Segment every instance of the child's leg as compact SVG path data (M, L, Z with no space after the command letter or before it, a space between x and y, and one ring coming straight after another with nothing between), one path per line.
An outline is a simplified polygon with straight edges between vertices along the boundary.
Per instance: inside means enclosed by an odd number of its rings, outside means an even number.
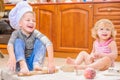
M38 39L36 42L35 47L35 53L36 51L35 57L33 62L34 68L34 70L38 70L41 69L41 68L43 65L46 53L46 48L44 44ZM38 47L39 47L39 48L38 49Z
M46 52L46 48L44 44L38 39L36 39L34 44L34 48L32 53L30 57L28 58L27 59L28 66L30 70L37 69L35 70L40 70L43 64Z
M75 64L79 65L80 64L83 62L85 62L85 64L88 64L89 63L88 56L89 58L89 54L85 51L81 51L77 57L75 61Z
M89 55L87 52L83 51L81 51L78 55L76 59L74 60L69 57L66 59L66 63L76 65L74 64L78 65L82 63L84 60L86 64L87 63L88 63L87 57L88 59Z
M70 57L67 57L66 62L68 64L76 65L75 64L75 60Z
M109 68L111 66L112 62L110 58L108 57L104 57L100 59L89 65L86 67L91 67L98 70L105 70Z
M16 60L17 61L16 68L18 71L21 70L19 71L25 73L30 71L28 69L27 66L25 59L25 52L24 54L25 46L24 41L23 41L20 39L16 39L14 44L14 48ZM18 50L18 48L19 48L19 49Z
M96 61L91 64L87 65L81 65L77 66L77 69L85 69L89 67L93 68L97 70L105 70L109 68L111 66L112 62L110 58L108 57L104 57Z

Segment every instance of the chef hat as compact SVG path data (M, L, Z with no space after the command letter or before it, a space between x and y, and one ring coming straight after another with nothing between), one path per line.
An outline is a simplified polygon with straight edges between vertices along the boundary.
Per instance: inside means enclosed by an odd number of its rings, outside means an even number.
M19 22L21 18L26 12L31 11L32 11L32 7L26 2L28 1L22 1L18 3L17 3L15 7L10 11L9 15L10 25L13 27L11 28L18 29L19 29Z

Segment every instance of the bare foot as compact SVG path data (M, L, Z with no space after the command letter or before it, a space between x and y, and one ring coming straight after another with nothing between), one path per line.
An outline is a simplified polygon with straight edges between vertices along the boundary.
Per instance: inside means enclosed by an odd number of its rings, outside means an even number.
M66 59L66 63L69 64L75 65L73 64L75 64L73 59L69 57Z
M42 67L41 67L38 65L34 65L34 71L42 71Z
M23 75L27 75L25 76L30 75L30 73L26 63L24 60L21 60L20 63L20 72L19 73Z
M20 73L19 71L18 76L31 76L31 75L28 69L26 68L21 68Z

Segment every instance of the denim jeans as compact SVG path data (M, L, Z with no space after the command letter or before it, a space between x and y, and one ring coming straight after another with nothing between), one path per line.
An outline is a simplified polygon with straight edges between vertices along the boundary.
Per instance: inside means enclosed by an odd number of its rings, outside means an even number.
M44 65L43 64L46 52L46 48L44 44L38 39L35 40L34 47L32 52L29 57L25 57L25 45L24 41L20 39L16 39L14 45L14 50L17 63L16 64L16 68L18 72L20 69L19 61L21 60L25 60L27 64L28 68L30 71L33 70L33 66L36 64L40 66Z

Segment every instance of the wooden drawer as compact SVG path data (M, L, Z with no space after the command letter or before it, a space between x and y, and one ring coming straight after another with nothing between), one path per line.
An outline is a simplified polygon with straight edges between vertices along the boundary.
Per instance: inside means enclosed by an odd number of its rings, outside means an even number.
M7 34L6 36L6 34L2 34L2 36L0 33L0 44L7 44L10 37L11 36Z
M120 16L120 3L104 3L100 4L101 3L97 4L94 4L94 15L107 15L105 16L109 15L110 16L111 15Z

